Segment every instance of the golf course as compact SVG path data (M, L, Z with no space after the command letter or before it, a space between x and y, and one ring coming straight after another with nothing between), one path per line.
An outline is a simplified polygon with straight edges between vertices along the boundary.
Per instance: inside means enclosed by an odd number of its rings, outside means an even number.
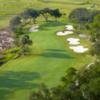
M52 21L46 22L45 22L42 16L38 17L35 25L38 25L39 27L38 31L34 32L30 32L28 33L30 37L30 38L33 42L31 46L31 53L30 55L18 57L17 59L11 59L1 66L0 67L0 100L29 100L29 97L31 93L39 88L42 83L45 83L49 88L57 86L61 82L61 78L65 75L66 71L71 67L75 68L75 69L79 70L85 66L93 62L95 59L90 53L91 45L92 45L88 38L81 37L73 31L73 34L71 34L63 36L57 36L57 32L63 31L66 25L73 25L71 26L75 25L68 20L68 16L71 11L76 8L82 7L90 9L89 8L91 7L92 3L88 3L86 2L90 0L38 0L4 0L0 0L0 27L3 28L8 27L9 23L9 20L14 16L24 11L25 9L30 8L40 9L45 8L59 8L62 12L66 14L67 15L64 15L56 21L53 17L48 18ZM69 42L66 40L70 38L75 38L80 39L80 45L85 46L83 47L88 48L88 51L87 51L83 53L77 53L70 49L71 44L67 43ZM100 4L99 0L92 0L92 2L97 4L96 8L93 9L99 9ZM83 29L83 33L85 34L85 32ZM74 29L75 31L75 26Z

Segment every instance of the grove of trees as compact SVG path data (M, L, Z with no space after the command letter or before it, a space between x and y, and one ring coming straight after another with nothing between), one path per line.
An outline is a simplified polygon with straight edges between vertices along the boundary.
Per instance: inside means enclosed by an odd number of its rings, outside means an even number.
M57 19L58 17L59 19L62 15L59 9L54 9L46 8L38 10L30 8L31 9L27 9L23 12L11 19L10 23L10 27L16 34L16 28L17 30L19 26L22 25L26 24L28 19L31 20L33 20L33 24L36 24L36 20L38 17L42 15L46 22L50 21L49 20L49 16L51 16Z
M100 60L100 14L98 14L98 15L94 17L94 21L90 24L91 34L91 40L93 44L92 51L93 54L96 55L97 59Z
M100 11L98 10L90 10L86 8L77 8L73 10L69 15L69 17L70 21L74 22L75 24L75 22L80 23L86 23L89 22L87 23L93 22L95 16L99 14L100 14Z
M73 10L69 15L69 20L74 23L76 23L79 28L82 29L88 29L89 27L89 23L90 25L93 21L96 15L100 14L100 11L98 10L92 10L85 8L77 8Z

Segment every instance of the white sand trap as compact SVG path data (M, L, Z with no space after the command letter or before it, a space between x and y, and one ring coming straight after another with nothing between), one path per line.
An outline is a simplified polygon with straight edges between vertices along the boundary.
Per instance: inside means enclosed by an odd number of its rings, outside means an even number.
M78 38L69 38L66 40L70 42L71 41L80 41L80 39Z
M72 41L68 43L71 45L79 45L81 43L78 41Z
M55 35L59 36L63 36L67 35L63 32L57 32L57 34Z
M74 30L74 27L71 25L66 25L65 28L70 31Z
M79 41L81 40L77 38L69 38L66 40L69 41L70 46L71 45L79 45L81 43Z
M64 32L66 35L73 34L73 31L64 31Z
M63 32L57 32L57 34L55 35L60 36L65 36L66 35L73 34L73 31L65 31Z
M84 48L84 46L80 46L82 45L78 46L70 46L69 48L73 50L74 52L79 53L84 53L89 50L88 48Z
M34 26L34 24L29 30L29 32L38 32L40 30L38 28L40 27L38 25Z

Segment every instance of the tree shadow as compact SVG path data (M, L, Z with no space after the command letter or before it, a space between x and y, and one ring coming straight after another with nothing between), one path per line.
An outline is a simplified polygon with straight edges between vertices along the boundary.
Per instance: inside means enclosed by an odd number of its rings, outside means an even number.
M47 22L41 25L40 28L42 30L49 30L50 27L55 27L65 25L64 23L57 21L50 21L48 22Z
M8 72L6 73L5 73L1 75L0 76L0 100L5 100L6 99L8 95L13 94L14 91L25 89L30 89L35 88L39 86L39 84L34 83L31 81L36 80L40 78L40 74L35 72Z
M48 51L54 52L52 51L57 52L66 52L66 50L58 49L45 49Z
M73 57L72 57L68 54L67 53L65 50L57 49L45 49L47 50L43 53L39 55L41 56L49 58L53 58L64 59L73 59Z

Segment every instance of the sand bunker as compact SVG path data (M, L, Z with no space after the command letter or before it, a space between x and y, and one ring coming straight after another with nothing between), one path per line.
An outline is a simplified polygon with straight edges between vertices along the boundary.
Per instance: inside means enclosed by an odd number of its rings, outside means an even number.
M65 36L66 35L73 34L73 31L65 31L63 32L57 32L57 34L55 35L60 36Z
M80 39L78 38L69 38L66 40L70 42L71 41L80 41Z
M67 25L65 26L66 30L67 31L63 31L57 32L56 36L57 35L58 36L63 36L75 33L73 32L74 28L72 25Z
M36 26L33 25L29 30L29 32L38 32L40 30L38 28L40 27L38 25Z
M79 41L81 40L77 38L68 38L67 41L68 41L70 45L79 45L81 43Z
M64 31L64 32L66 35L73 34L73 31Z
M78 46L70 46L69 48L73 50L74 52L79 53L84 53L89 50L88 48L84 48L84 46L80 46L82 45Z
M74 30L74 27L71 25L66 25L65 28L70 31Z
M55 35L59 36L63 36L67 35L63 32L57 32L57 34Z
M68 43L71 45L79 45L81 43L77 41L72 41Z
M70 45L74 45L69 47L71 49L76 53L84 53L90 49L84 47L84 46L79 45L80 43L80 39L78 38L68 38L67 41L68 41ZM57 36L63 36L75 33L73 32L74 28L72 25L67 25L65 26L66 30L67 31L62 32L62 31L56 33Z

